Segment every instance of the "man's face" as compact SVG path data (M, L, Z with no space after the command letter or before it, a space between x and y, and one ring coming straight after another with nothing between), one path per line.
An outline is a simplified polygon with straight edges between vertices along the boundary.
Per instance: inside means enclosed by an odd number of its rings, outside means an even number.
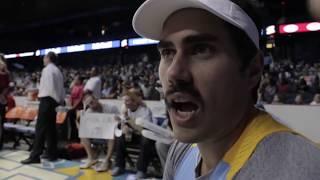
M44 56L43 61L44 66L48 65L50 63L50 59L46 56Z
M138 107L139 105L135 99L127 95L125 96L124 97L124 103L126 107L127 108L131 110L131 111L135 111Z
M96 68L91 68L90 73L91 77L93 77L97 75L97 71Z
M182 142L193 143L201 142L210 140L217 141L232 132L243 117L248 106L252 88L248 76L246 72L240 72L241 67L241 63L223 22L216 17L203 10L193 9L185 9L171 15L165 23L161 40L159 44L159 51L161 55L161 60L159 69L160 79L162 84L175 137Z

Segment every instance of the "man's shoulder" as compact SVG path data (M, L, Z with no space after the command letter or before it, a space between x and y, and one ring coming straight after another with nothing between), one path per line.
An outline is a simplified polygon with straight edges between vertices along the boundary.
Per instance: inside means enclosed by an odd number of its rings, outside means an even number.
M273 152L277 154L280 154L288 156L294 156L292 160L297 160L311 162L315 162L310 159L317 160L316 162L320 163L320 151L319 147L317 147L315 143L314 143L308 139L300 135L294 133L284 132L279 132L271 135L267 137L258 145L257 150L257 151L261 150L262 152L264 151ZM315 159L309 156L312 156L315 155L319 157Z
M167 158L165 167L163 179L167 180L172 179L173 179L175 172L178 167L188 151L189 151L192 146L191 144L187 144L176 141L170 146L170 147Z
M258 145L256 149L250 158L245 165L237 175L237 179L266 179L264 178L273 179L318 179L320 176L320 151L318 147L313 143L302 136L291 133L285 132L279 132L271 135L262 140Z
M51 63L47 65L43 70L45 71L49 71L53 73L59 73L60 75L61 71L60 70L55 64Z
M192 146L192 144L180 143L182 142L175 141L171 146L169 152L168 159L167 159L168 161L177 162L181 160L185 154Z
M101 82L101 78L98 76L93 77L92 78L91 77L92 81L99 83L97 82Z

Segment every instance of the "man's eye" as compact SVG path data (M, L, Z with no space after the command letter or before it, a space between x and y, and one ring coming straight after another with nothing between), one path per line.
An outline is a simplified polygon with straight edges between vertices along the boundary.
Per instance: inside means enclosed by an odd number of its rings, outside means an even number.
M171 49L162 49L160 52L162 58L164 59L168 59L173 58L174 54L175 54L175 50Z
M191 53L194 56L207 57L211 55L212 55L213 51L214 53L214 48L211 46L207 44L199 44L197 45L196 45L192 48Z

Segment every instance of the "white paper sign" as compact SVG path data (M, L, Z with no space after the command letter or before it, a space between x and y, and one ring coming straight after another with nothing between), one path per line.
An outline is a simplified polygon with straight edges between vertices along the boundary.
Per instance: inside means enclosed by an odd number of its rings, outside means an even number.
M106 139L114 139L114 135L115 127L117 126L117 122L114 118L114 114L96 113L85 113L81 115L80 120L80 124L79 137L82 138Z

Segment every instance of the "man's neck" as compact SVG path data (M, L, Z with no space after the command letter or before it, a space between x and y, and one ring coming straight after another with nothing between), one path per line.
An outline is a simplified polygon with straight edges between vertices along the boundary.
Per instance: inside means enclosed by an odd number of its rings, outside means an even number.
M246 113L245 113L243 117L238 124L229 134L218 140L201 142L197 144L200 151L201 156L202 160L201 167L201 175L203 175L207 174L210 170L215 168L220 161L228 150L229 150L238 139L241 135L246 126L252 121L258 112L258 110L254 108L252 108Z

